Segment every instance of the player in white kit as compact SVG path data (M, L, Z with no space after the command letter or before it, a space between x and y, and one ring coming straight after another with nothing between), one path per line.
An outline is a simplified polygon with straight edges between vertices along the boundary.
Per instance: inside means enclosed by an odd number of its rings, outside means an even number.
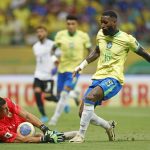
M35 99L36 99L36 103L41 114L42 115L41 120L42 122L46 122L48 121L48 117L46 115L44 108L42 97L43 93L46 95L47 93L48 95L48 97L57 102L57 99L53 94L54 81L53 76L51 73L53 69L58 62L56 57L53 55L51 55L51 50L54 44L55 43L51 40L47 38L47 29L43 26L39 26L36 30L38 39L39 39L33 46L33 52L36 58L36 67L34 75L34 86L33 84Z

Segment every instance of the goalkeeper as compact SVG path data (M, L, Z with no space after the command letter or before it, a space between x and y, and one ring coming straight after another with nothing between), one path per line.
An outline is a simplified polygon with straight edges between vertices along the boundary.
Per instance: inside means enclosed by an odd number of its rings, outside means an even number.
M76 131L68 132L64 133L53 131L51 130L40 121L37 117L23 109L19 106L18 105L13 103L9 98L1 98L0 96L0 141L6 143L59 143L64 141L65 139L69 139L73 137L76 133ZM17 134L17 127L23 122L27 122L26 121L31 123L36 127L38 128L43 132L41 133L31 137L23 137Z

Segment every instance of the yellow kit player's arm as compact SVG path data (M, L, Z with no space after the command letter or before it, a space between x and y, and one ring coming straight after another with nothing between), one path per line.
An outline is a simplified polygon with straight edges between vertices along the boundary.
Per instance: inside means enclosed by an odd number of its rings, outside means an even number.
M150 62L150 55L145 49L140 46L138 50L139 51L134 52L139 55L149 62Z
M95 50L91 51L91 52L87 57L80 65L76 67L74 72L73 73L73 77L75 77L77 73L87 66L88 64L96 60L100 55L100 51L99 46L96 46Z

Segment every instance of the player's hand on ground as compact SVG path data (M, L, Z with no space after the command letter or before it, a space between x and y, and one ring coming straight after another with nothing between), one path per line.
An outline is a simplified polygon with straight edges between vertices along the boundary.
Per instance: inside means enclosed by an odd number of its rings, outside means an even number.
M65 140L64 134L60 132L52 131L49 130L49 131L44 134L44 136L43 136L41 141L44 143L58 143L66 141Z
M51 131L46 133L45 138L47 138L47 142L54 143L59 143L64 141L64 137L63 134L55 131Z
M65 140L65 136L63 132L54 131L58 138L59 142L64 142Z

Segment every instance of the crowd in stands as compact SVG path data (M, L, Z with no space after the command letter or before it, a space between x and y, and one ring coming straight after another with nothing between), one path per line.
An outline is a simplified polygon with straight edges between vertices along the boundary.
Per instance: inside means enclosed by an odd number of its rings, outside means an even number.
M0 45L16 45L33 44L35 41L35 28L39 25L44 25L48 28L49 34L49 38L53 39L57 31L65 28L65 19L68 14L73 14L77 15L79 19L80 29L87 31L94 43L96 33L99 29L99 22L101 13L105 10L115 10L119 15L119 25L122 30L129 33L133 34L137 39L147 45L150 41L150 6L148 0L5 0L0 3Z

